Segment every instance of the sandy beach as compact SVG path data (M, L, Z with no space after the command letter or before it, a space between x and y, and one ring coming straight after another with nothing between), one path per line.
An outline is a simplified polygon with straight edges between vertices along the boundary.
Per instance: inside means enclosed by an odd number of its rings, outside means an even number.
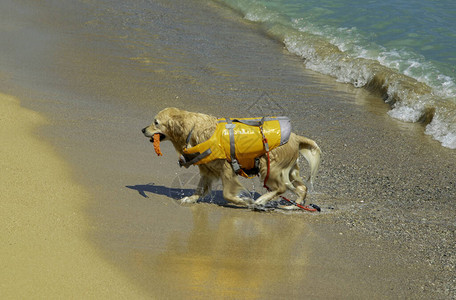
M0 45L0 91L6 94L1 96L0 120L2 124L1 169L1 255L2 263L0 293L14 299L31 297L197 299L215 298L268 299L286 298L389 299L405 298L426 299L450 299L456 296L456 262L455 185L456 151L445 148L423 133L423 124L401 123L385 114L391 108L377 95L337 82L332 78L305 69L301 61L256 25L244 20L236 13L211 1L156 1L105 4L98 1L25 2L5 1L0 6ZM267 114L282 114L291 117L294 132L316 140L323 152L322 165L316 181L316 192L309 195L308 201L322 207L322 213L280 212L261 213L225 206L218 184L216 191L196 205L182 206L176 200L192 192L198 178L197 169L179 169L176 155L170 144L162 143L163 157L157 157L141 129L151 123L155 114L167 105L220 116L246 117ZM245 185L251 192L264 193L259 182L245 180Z
M2 146L0 152L2 158L0 178L2 183L0 188L1 200L0 233L2 240L0 248L1 270L0 291L4 299L84 298L89 299L106 298L145 297L144 293L118 270L103 259L101 253L86 240L90 226L85 216L80 212L90 198L86 189L73 181L69 167L56 153L52 146L42 141L36 134L36 128L48 124L47 120L37 113L21 107L17 99L3 94L0 97L0 117Z

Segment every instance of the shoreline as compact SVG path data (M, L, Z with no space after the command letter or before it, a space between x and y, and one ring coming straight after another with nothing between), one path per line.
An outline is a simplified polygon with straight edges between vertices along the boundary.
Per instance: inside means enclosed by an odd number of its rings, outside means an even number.
M247 8L241 4L223 3L226 7L238 13L240 17L256 24L262 29L263 34L281 43L291 53L301 58L303 63L307 68L332 77L339 82L343 82L368 91L382 98L390 107L388 115L398 120L414 123L421 123L427 125L424 132L440 142L442 146L451 149L456 149L456 127L455 121L456 102L454 84L451 78L437 70L428 69L424 68L422 72L427 76L407 74L398 67L393 67L375 56L366 55L369 50L354 50L346 52L340 49L346 45L341 45L328 40L319 33L315 34L305 29L305 22L298 26L299 20L291 21L286 13L279 16L280 21L262 15L260 6L257 11L251 7ZM273 14L274 9L265 7L266 15ZM434 82L429 78L445 78L440 81ZM412 63L408 61L410 65L425 63L416 61ZM378 44L375 48L381 53L381 48ZM388 61L388 55L384 53L384 60ZM326 33L335 38L335 33ZM399 59L396 64L401 64ZM413 59L417 59L415 54Z
M37 128L45 125L49 122L36 112L21 107L18 100L10 96L0 94L0 132L3 145L0 149L1 165L0 179L2 183L0 187L1 202L0 233L2 240L0 247L1 272L0 277L0 289L2 297L10 299L17 298L64 298L81 297L85 298L114 297L146 297L143 293L113 266L105 261L100 252L86 240L90 227L84 215L84 208L90 200L90 196L85 189L72 180L68 164L57 156L53 147L42 141L36 133Z
M135 11L135 18L126 18L123 9L129 3L113 1L113 7L78 6L78 2L65 1L59 6L46 4L33 6L32 17L22 19L12 13L12 32L5 37L19 48L32 36L39 41L45 40L44 49L29 47L24 51L5 51L5 90L21 99L23 105L46 116L50 123L39 127L36 136L49 147L40 152L55 152L67 173L47 180L54 191L69 185L81 187L70 207L57 203L54 208L82 212L74 217L77 228L64 237L75 240L77 256L86 254L89 246L96 245L89 266L104 281L106 272L121 287L124 279L138 287L140 294L155 297L211 296L215 297L270 298L300 296L302 286L317 281L318 287L307 294L314 297L381 298L414 297L441 298L455 294L454 228L455 204L454 172L456 152L444 148L423 133L421 124L400 123L386 115L387 106L380 98L304 68L300 59L286 51L281 44L260 34L261 29L213 3L187 0L165 1L155 0ZM323 151L323 159L316 183L317 193L309 195L308 201L320 205L325 211L321 214L263 214L202 203L190 207L178 205L175 201L181 188L194 189L196 169L179 169L172 145L163 142L164 157L157 158L150 143L140 132L163 107L172 106L219 116L248 117L262 114L261 100L291 118L295 132L316 140ZM66 245L51 243L49 251L65 252ZM74 16L73 6L80 9L78 16L87 22L82 25ZM38 142L27 135L20 140ZM28 171L17 177L27 181ZM68 262L62 272L74 269ZM40 232L57 230L49 225ZM100 286L93 289L111 295ZM62 199L69 197L65 188ZM37 175L30 181L43 179ZM76 293L77 287L68 287Z

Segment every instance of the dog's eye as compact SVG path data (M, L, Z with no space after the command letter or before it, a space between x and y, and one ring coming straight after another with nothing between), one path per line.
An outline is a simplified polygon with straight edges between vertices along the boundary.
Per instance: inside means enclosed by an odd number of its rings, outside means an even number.
M154 125L158 126L157 125L159 124L157 120L154 120Z

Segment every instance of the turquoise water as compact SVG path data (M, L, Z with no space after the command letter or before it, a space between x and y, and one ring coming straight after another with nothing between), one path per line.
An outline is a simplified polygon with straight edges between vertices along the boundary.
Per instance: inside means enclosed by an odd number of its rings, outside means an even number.
M389 116L408 122L430 122L426 127L426 133L438 140L446 147L456 149L456 53L456 2L452 0L431 1L403 0L369 1L349 0L269 0L219 0L242 14L245 19L262 24L269 35L281 41L289 51L303 58L303 63L310 69L335 77L338 81L352 84L357 87L366 87L381 94L392 106Z

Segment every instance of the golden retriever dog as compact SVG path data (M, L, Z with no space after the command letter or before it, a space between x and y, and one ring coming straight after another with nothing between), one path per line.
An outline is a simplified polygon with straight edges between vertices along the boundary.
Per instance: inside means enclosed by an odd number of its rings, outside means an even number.
M303 154L310 166L309 182L311 187L319 166L321 150L313 140L291 133L288 142L271 150L269 154L269 177L265 183L270 190L255 200L240 196L241 191L245 190L238 178L230 162L225 159L218 159L205 164L198 165L201 178L193 195L182 199L180 203L194 203L211 191L211 186L216 180L221 179L223 187L223 198L232 204L254 208L261 208L281 194L289 190L297 196L296 203L303 205L308 190L299 173L298 160L299 154ZM152 124L142 130L143 134L152 141L155 133L160 135L160 141L170 141L179 155L183 154L184 149L201 143L209 139L213 134L217 125L217 118L210 115L185 111L177 108L166 108L157 114ZM259 158L259 177L264 180L268 171L268 161L266 153Z

